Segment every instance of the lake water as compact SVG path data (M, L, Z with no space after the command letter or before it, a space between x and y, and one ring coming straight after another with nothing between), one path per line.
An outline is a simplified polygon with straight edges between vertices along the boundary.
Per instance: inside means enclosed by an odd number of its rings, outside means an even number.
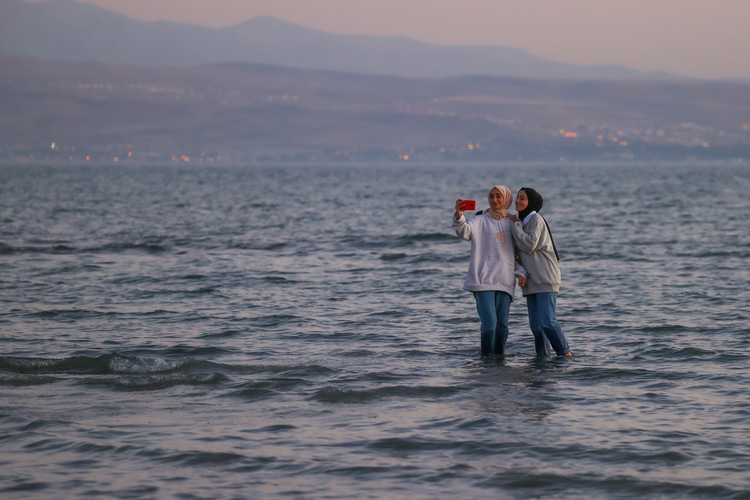
M296 498L474 498L750 498L750 166L745 165L552 165L173 167L78 167L0 166L0 495L4 499L172 498L189 499ZM476 198L483 207L491 185L532 186L545 196L544 211L560 251L563 282L557 313L575 357L536 359L520 290L511 307L511 331L504 360L479 356L479 324L472 296L461 289L470 245L456 238L450 223L455 198Z

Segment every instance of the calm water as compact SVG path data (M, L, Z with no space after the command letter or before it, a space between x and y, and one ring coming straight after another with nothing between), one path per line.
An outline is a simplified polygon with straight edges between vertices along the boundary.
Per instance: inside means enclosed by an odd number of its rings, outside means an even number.
M172 168L0 167L0 495L3 499L174 498L188 499L277 498L750 498L750 169L747 165L643 166L560 166ZM479 354L478 320L471 295L461 290L470 245L454 237L449 221L456 197L484 200L489 187L502 182L515 190L529 184L546 196L545 211L561 253L563 280L557 311L575 358L536 360L520 290L512 307L508 357L484 360Z

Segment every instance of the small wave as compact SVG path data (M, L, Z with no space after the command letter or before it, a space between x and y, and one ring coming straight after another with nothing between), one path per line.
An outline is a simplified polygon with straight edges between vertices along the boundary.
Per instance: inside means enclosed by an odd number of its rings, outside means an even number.
M244 375L269 373L275 375L271 381L256 381L242 388L233 395L253 399L265 397L278 391L285 391L292 387L308 383L306 377L317 377L334 373L333 369L320 365L239 365L216 363L185 356L175 358L165 357L142 357L109 354L96 357L76 356L61 359L43 358L0 357L0 386L15 386L49 384L59 380L55 375L82 375L81 383L86 385L105 386L127 390L157 390L179 385L217 385L229 380L228 374ZM209 349L175 348L179 352L205 353L209 351L224 352L220 349Z
M32 492L45 490L50 488L53 485L50 483L39 481L35 481L19 480L14 484L0 489L0 493L27 492Z
M316 378L320 375L321 371L318 367L303 367L280 370L277 369L265 370L273 375L271 376L245 383L227 395L228 397L239 398L245 400L255 400L266 399L274 395L278 394L294 392L301 392L300 387L310 386L312 383L309 377ZM330 370L326 369L322 371L327 374Z
M233 453L221 452L189 451L190 452L170 453L163 452L157 454L150 452L148 459L163 462L178 463L182 465L191 466L208 465L227 464L246 459L243 455Z
M394 437L381 439L374 441L368 445L368 449L381 450L393 452L403 452L408 450L409 452L428 451L451 450L463 447L463 443L456 442L455 440L433 440L415 437L401 438Z
M94 374L104 374L109 373L109 367L111 356L107 355L96 357L89 357L79 356L61 359L41 358L0 357L0 369L8 372L22 374L35 374L35 375L55 373Z
M399 386L390 386L374 389L359 390L347 389L343 389L336 387L328 387L320 389L316 392L314 396L318 401L326 403L366 404L384 398L429 398L449 396L459 392L459 388L449 387L417 386L416 387L397 385Z
M746 259L750 256L750 252L743 248L737 249L707 250L692 252L683 251L674 253L674 257L691 257L699 259L710 259L716 262L720 262L729 259Z
M103 312L80 309L61 309L57 310L45 310L31 313L30 316L46 319L50 319L52 318L66 320L99 318L105 316L111 316L116 315L116 313L110 312Z
M66 245L60 244L61 245L56 245L52 247L52 252L55 253L73 253L78 251L78 249L77 248Z
M249 323L257 327L274 327L291 323L297 323L303 321L303 318L294 315L284 314L270 314L272 315L261 316L251 319Z
M272 275L268 275L270 276L265 276L261 278L262 281L269 284L286 285L295 285L300 283L298 281L289 279L282 276Z
M115 355L110 358L109 368L111 373L126 374L144 374L170 372L177 371L194 362L189 358L170 359L160 358L137 358Z
M381 255L380 259L387 262L390 261L402 260L408 257L408 254L402 253L395 253L391 254L385 254Z
M696 347L684 347L680 348L668 347L662 347L664 348L643 349L638 353L638 357L654 357L665 360L674 360L672 359L683 360L713 358L718 354L714 351L707 350Z
M126 243L112 243L99 246L85 247L78 247L60 243L59 244L36 246L11 246L0 242L0 254L24 253L33 254L49 254L94 253L118 253L136 250L151 253L159 253L167 251L171 248L163 244L142 242L130 242Z
M213 338L229 338L237 336L243 333L239 330L225 330L220 332L214 333L206 333L200 336L200 338L208 339Z
M0 243L0 254L12 254L16 253L23 254L48 254L71 253L78 251L75 247L67 246L69 245L59 244L47 246L14 246Z
M236 398L246 401L251 401L264 400L270 398L276 392L267 388L257 387L248 387L240 390L234 391L227 396L231 397Z
M665 325L646 326L639 329L641 332L655 334L664 334L680 332L684 332L690 330L691 328L687 326L676 324L663 324Z
M202 280L208 278L208 276L200 274L188 274L190 275L183 276L182 279L187 280Z
M128 242L124 243L113 243L97 247L88 248L84 251L94 253L108 252L117 253L135 250L140 251L144 251L148 253L161 253L169 250L169 247L163 244L143 242Z
M166 315L179 314L174 311L172 311L161 309L155 309L157 310L148 311L141 313L145 316L159 316Z
M82 382L86 385L101 386L110 386L121 390L140 391L154 391L182 385L194 386L205 385L217 385L229 379L225 375L218 373L184 374L179 373L174 373L170 374L136 375L86 379Z
M38 375L53 374L81 374L96 375L119 374L149 374L174 372L206 364L210 367L211 363L197 361L191 358L168 359L164 358L142 358L126 356L115 354L107 354L96 357L76 356L60 359L44 358L0 357L0 369L10 373Z
M169 292L172 293L190 295L208 295L217 293L218 289L216 287L212 287L204 287L192 290L174 290Z
M350 247L361 250L391 249L408 247L412 247L423 244L433 244L437 242L454 242L457 238L451 234L443 233L419 233L417 234L404 235L397 237L388 236L374 237L376 236L349 235L342 237L339 241L343 246L340 250Z
M23 426L19 430L23 432L29 432L34 431L48 427L54 426L58 424L58 422L52 420L42 419L34 419Z
M56 382L57 378L50 376L46 376L30 374L25 374L0 372L0 386L20 387L29 386L42 385Z
M572 375L582 380L592 383L597 381L612 380L621 383L631 382L636 380L641 381L651 381L655 380L668 381L678 381L684 378L683 373L674 373L662 370L650 370L641 368L597 367L585 368L571 371Z
M627 492L627 497L666 498L747 498L747 491L737 490L722 485L696 486L688 481L650 480L637 476L622 474L607 476L579 476L575 478L550 473L546 474L527 474L519 478L504 474L506 480L495 485L513 488L528 488L538 493L547 490L552 498L558 492L573 489L578 492L581 498L589 497L589 490L594 497L599 497L602 492L608 492L610 498L622 497L621 492Z
M267 365L263 364L259 365L228 364L214 363L205 361L201 362L194 362L204 369L211 369L243 375L268 373L277 374L295 374L299 376L312 375L324 375L334 373L337 371L325 366L312 364L308 365Z
M447 242L453 242L456 238L454 234L446 233L437 233L434 232L430 233L421 233L406 235L399 238L398 241L406 245L421 242L429 242L429 243L442 241Z
M231 249L249 250L260 251L273 251L282 249L289 245L285 242L257 243L259 242L246 243L237 243L230 245Z
M275 425L270 425L262 428L257 431L260 432L279 433L282 432L293 431L297 429L297 427L293 425L283 424L273 424Z

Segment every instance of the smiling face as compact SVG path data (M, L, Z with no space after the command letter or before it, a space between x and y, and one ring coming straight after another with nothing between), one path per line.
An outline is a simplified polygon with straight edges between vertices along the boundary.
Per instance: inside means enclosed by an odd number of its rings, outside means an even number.
M525 209L528 205L528 200L526 192L523 190L519 190L515 201L515 205L516 209L519 213Z
M488 199L491 209L498 211L502 211L505 207L503 195L501 191L495 188L493 188L490 192Z

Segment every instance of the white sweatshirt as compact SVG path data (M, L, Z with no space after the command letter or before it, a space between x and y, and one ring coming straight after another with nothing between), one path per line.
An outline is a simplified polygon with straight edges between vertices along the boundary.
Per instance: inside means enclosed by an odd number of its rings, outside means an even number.
M458 237L471 242L471 253L468 272L464 284L464 289L470 291L498 291L507 292L512 298L515 288L515 275L527 276L525 270L515 259L515 246L511 229L511 219L495 220L488 212L472 218L467 222L463 214L459 220L452 218L453 226Z

